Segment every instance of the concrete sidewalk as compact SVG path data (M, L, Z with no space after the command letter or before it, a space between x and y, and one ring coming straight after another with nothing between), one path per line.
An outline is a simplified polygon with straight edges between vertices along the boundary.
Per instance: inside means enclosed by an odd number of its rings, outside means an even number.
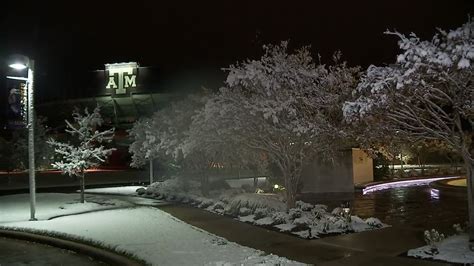
M424 244L421 231L399 227L393 227L366 232L324 238L317 240L307 240L237 221L229 217L219 215L185 205L170 205L158 207L162 210L192 225L242 245L250 247L298 261L316 265L451 265L397 256L410 249Z

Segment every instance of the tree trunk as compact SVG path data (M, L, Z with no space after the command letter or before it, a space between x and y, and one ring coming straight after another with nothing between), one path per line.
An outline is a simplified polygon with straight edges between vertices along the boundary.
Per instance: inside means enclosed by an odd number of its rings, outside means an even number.
M203 195L204 196L208 196L209 194L209 187L208 176L205 174L204 173L201 177L201 191Z
M85 198L84 194L85 188L85 175L83 172L80 177L80 182L81 192L80 199L81 203L85 203Z
M468 201L469 224L469 246L471 251L474 251L474 197L474 180L473 171L474 169L473 162L466 158L464 158L467 173L466 174L467 183Z
M296 206L297 184L295 183L293 183L293 179L288 175L285 175L285 191L287 210L297 207Z

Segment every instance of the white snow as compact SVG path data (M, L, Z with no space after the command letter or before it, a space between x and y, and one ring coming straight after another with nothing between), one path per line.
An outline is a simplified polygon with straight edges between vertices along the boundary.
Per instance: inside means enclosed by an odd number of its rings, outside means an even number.
M429 245L414 249L408 250L408 256L431 259L440 260L449 262L453 263L470 264L470 265L474 264L474 252L469 250L469 238L467 234L463 234L461 235L456 235L449 237L437 244L439 254L433 255L430 253L431 248Z
M281 232L285 232L290 231L297 226L291 223L287 223L285 224L276 225L273 227L279 228Z
M186 224L167 214L156 209L143 207L138 209L115 210L77 216L60 218L49 221L32 223L28 222L13 223L7 226L32 228L42 230L53 231L87 238L112 246L119 250L130 252L155 265L208 265L224 261L234 264L248 263L246 258L253 257L252 261L260 263L273 258L264 257L262 252L235 244ZM281 258L273 257L274 262L292 263Z
M114 249L131 253L153 265L304 265L304 264L273 255L266 255L261 251L242 246L189 225L158 209L151 207L139 207L100 211L32 222L28 221L29 208L27 195L0 197L0 223L2 227L52 232L95 241ZM45 217L65 214L58 206L65 206L68 201L75 202L79 195L57 194L46 194L38 193L39 202L38 215ZM89 206L89 210L101 208L101 205ZM105 202L120 202L116 199L108 201L101 198ZM69 208L70 213L78 207ZM92 199L88 194L87 200ZM85 204L73 204L73 206Z
M131 195L137 195L136 190L140 188L145 188L142 186L125 186L121 187L114 187L102 188L86 189L85 192L87 193L91 193L110 194Z
M36 196L36 218L39 220L46 220L55 216L72 214L82 212L113 208L128 207L134 206L130 202L118 199L108 199L100 196L86 195L86 204L79 203L79 194L45 193L38 193ZM29 194L19 194L0 197L0 223L19 221L24 221L30 219L29 202Z

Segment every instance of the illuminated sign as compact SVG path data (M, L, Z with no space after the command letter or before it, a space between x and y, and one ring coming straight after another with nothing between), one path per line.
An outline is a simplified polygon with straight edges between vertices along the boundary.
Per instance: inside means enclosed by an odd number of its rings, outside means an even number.
M112 94L116 96L125 96L130 94L130 89L137 87L137 74L138 64L135 62L128 63L105 64L106 76L106 89L112 90Z

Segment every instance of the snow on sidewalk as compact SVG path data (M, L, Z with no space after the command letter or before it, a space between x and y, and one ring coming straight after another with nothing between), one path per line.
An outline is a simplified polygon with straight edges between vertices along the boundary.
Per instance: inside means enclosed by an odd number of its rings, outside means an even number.
M107 246L134 254L138 257L154 265L284 265L303 265L303 264L273 255L266 255L261 251L242 246L189 225L162 211L151 207L138 207L140 208L112 210L62 217L47 221L5 223L1 225L8 227L23 228L58 232L85 238L102 243Z
M130 207L136 206L133 202L117 199L112 199L100 196L86 195L86 204L79 203L80 196L76 194L50 193L38 193L36 196L36 218L39 220L45 220L60 215L66 215L89 211L113 208ZM17 195L0 196L0 223L19 221L24 221L30 219L29 202L29 194L17 194Z

